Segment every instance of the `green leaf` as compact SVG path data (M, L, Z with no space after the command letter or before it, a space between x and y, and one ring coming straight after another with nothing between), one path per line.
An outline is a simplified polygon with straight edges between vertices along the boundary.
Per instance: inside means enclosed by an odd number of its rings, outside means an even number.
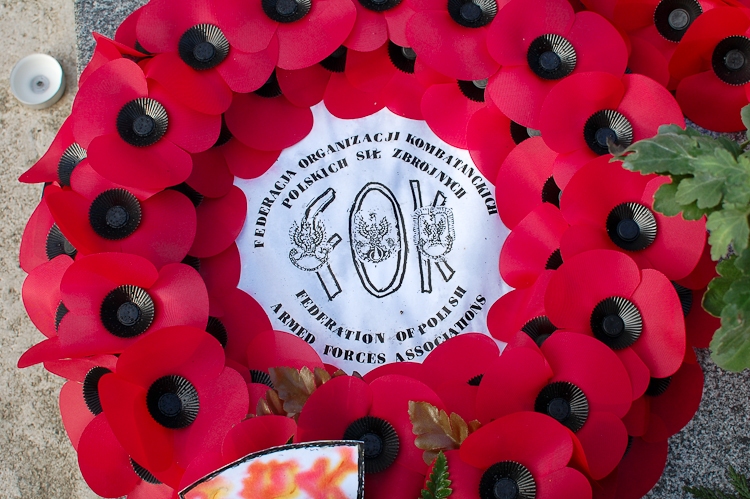
M742 153L742 149L738 143L724 136L717 137L718 142L736 158Z
M707 291L704 295L703 302L703 307L707 312L716 317L721 317L722 311L726 304L723 297L735 281L743 277L742 273L735 264L736 256L732 257L719 263L716 268L720 276L714 279L709 283Z
M654 202L653 207L658 212L668 216L674 216L678 214L682 211L683 207L676 201L675 197L678 190L679 182L676 182L674 178L671 184L669 183L661 185L654 195Z
M747 477L743 475L738 472L730 465L728 470L730 477L730 481L737 492L740 498L745 499L750 499L750 488L748 485L748 481Z
M738 372L750 366L750 327L748 327L747 316L750 311L744 310L733 304L727 304L722 311L721 326L715 333L710 345L712 359L718 366L730 371Z
M683 205L682 208L683 209L682 213L684 220L698 220L708 213L716 211L712 209L704 209L698 208L695 202L688 205Z
M735 267L745 274L750 275L750 248L743 251L733 260ZM721 265L722 261L719 265Z
M693 173L692 162L695 158L705 154L699 147L699 138L683 134L667 133L636 142L627 148L617 159L621 159L625 168L646 174L651 173L674 174L681 175Z
M750 129L750 104L748 104L741 109L741 118L742 122L746 129Z
M750 209L746 206L726 206L726 203L722 211L715 211L708 216L706 227L710 232L709 243L711 246L711 255L712 259L717 260L726 255L731 244L737 254L747 248L750 235L750 225L748 225L748 214L750 214Z
M452 490L450 486L452 482L449 478L448 462L442 450L438 454L433 464L431 473L425 487L421 492L421 499L444 499L448 497L452 494Z
M721 178L713 178L699 173L696 177L683 180L679 185L675 198L676 202L682 205L687 205L696 202L697 207L701 209L715 207L720 203L723 195L725 180Z
M703 486L697 487L684 487L684 491L688 492L698 499L750 499L750 488L748 488L748 481L746 477L738 472L730 465L728 469L730 481L738 495L728 493L720 490L713 490Z

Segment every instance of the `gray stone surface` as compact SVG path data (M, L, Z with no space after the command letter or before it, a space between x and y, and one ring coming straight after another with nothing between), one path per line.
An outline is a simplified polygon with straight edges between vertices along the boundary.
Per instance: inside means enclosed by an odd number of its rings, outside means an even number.
M57 398L61 382L38 366L19 371L14 365L22 352L42 338L27 318L20 297L24 273L18 268L17 253L23 228L38 200L39 187L19 184L16 180L46 149L69 111L75 91L76 37L80 61L88 61L93 48L92 29L111 37L122 18L145 1L141 0L102 1L15 0L0 2L0 29L6 41L5 56L0 62L0 208L2 223L0 229L0 390L0 498L95 498L80 477L74 452L60 423ZM717 368L708 358L707 352L698 352L706 376L706 388L701 408L692 422L670 441L670 459L662 479L649 496L654 499L675 499L689 496L681 490L685 484L727 487L725 468L729 463L747 473L750 467L750 373L732 374ZM9 92L8 76L14 62L32 52L49 53L60 60L68 76L68 90L60 102L48 110L36 111L21 107Z

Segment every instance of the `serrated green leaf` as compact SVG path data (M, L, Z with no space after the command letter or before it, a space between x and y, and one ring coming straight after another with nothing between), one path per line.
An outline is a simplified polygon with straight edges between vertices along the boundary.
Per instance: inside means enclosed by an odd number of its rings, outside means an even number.
M750 249L746 249L739 254L734 260L733 258L734 265L738 270L745 274L750 275ZM720 265L725 262L721 262Z
M709 215L707 221L706 228L710 231L709 242L711 246L711 256L713 260L718 260L727 253L731 244L736 252L740 252L747 248L750 235L750 225L748 225L748 214L750 214L750 210L747 206L737 207L725 207L723 210L714 212Z
M750 129L750 104L748 104L741 109L741 118L742 122L746 129Z
M727 182L725 191L724 202L727 203L746 205L750 202L750 157L747 153L743 153L732 163L730 163L726 171L726 176Z
M712 353L712 358L717 365L727 370L738 372L750 366L750 328L747 321L748 311L741 309L733 304L728 304L723 309L720 328L716 331L710 345Z
M731 304L736 306L741 310L748 311L748 316L750 316L750 276L743 276L743 277L732 282L724 297L725 304Z
M623 160L623 166L627 169L641 172L645 174L650 173L672 174L681 175L693 173L692 161L697 157L705 155L705 151L701 150L699 146L700 138L690 136L686 134L666 133L636 142L627 148L622 155L616 158Z
M701 173L696 177L683 180L680 184L674 200L681 205L687 205L696 202L697 207L701 209L716 207L721 201L723 194L725 183L724 178L712 178Z
M738 157L742 153L742 149L738 143L724 136L717 137L719 143L735 157Z
M698 208L695 202L688 205L682 205L682 215L685 220L698 220L702 218L706 214L715 211L712 209L704 209Z
M688 127L684 128L679 126L675 124L667 124L658 126L657 133L661 135L670 133L678 135L684 135L696 137L700 137L703 135L701 133L693 128Z
M654 196L654 201L653 208L658 212L668 216L674 216L678 214L682 211L683 207L676 201L675 197L680 183L673 179L672 183L664 184L657 190Z
M710 314L716 317L721 317L722 311L726 304L724 300L724 296L731 286L733 282L739 279L743 276L742 272L736 267L735 263L736 257L732 257L717 264L717 271L721 277L714 278L708 285L707 291L704 295L702 304L704 309Z

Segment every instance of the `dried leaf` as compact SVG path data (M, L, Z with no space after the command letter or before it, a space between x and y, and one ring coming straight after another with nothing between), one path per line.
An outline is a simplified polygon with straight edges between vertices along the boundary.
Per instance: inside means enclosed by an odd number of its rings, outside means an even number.
M278 367L274 368L270 368L269 371L274 387L278 393L279 398L283 401L284 410L291 416L299 414L308 398L316 389L315 375L306 366L299 370L287 367Z
M256 408L256 416L275 415L280 415L287 416L287 412L283 409L283 403L274 389L268 389L264 398L259 399Z
M449 416L446 412L426 402L419 402L409 401L409 414L413 427L413 432L416 436L415 444L418 448L424 451L423 458L428 465L435 459L440 451L444 451L458 449L467 436L479 427L479 421L473 421L468 425L459 414L453 413Z
M314 372L314 379L316 387L319 387L331 379L331 377L325 369L319 368L315 368L313 374Z
M336 378L342 376L347 376L347 373L341 369L336 370L331 376L331 378Z

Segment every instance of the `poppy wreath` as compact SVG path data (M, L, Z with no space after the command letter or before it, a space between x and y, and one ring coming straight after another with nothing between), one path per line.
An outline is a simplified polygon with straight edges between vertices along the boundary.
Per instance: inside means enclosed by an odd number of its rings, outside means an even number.
M719 133L742 129L739 110L750 96L750 10L736 0L153 0L125 20L112 40L96 34L96 51L83 72L71 114L44 156L19 179L44 185L43 196L26 227L20 249L24 303L30 318L45 338L22 355L19 367L39 364L66 380L60 393L61 417L88 485L101 497L169 498L206 475L250 453L291 442L350 439L365 441L366 498L417 498L434 471L438 453L446 458L454 499L641 498L658 481L667 460L667 439L688 424L702 400L703 375L692 348L706 348L719 323L699 306L708 283L717 273L707 250L705 220L691 221L654 212L654 193L668 178L625 171L608 152L656 134L659 125L692 122ZM512 231L499 254L499 276L514 288L490 307L486 331L464 333L440 344L422 361L387 364L361 376L327 364L302 338L274 329L262 306L238 287L241 264L236 240L244 225L248 203L233 179L257 179L275 163L281 151L301 141L313 128L312 106L322 103L338 119L358 119L385 109L401 117L423 121L447 144L468 150L477 168L494 184L500 219Z

